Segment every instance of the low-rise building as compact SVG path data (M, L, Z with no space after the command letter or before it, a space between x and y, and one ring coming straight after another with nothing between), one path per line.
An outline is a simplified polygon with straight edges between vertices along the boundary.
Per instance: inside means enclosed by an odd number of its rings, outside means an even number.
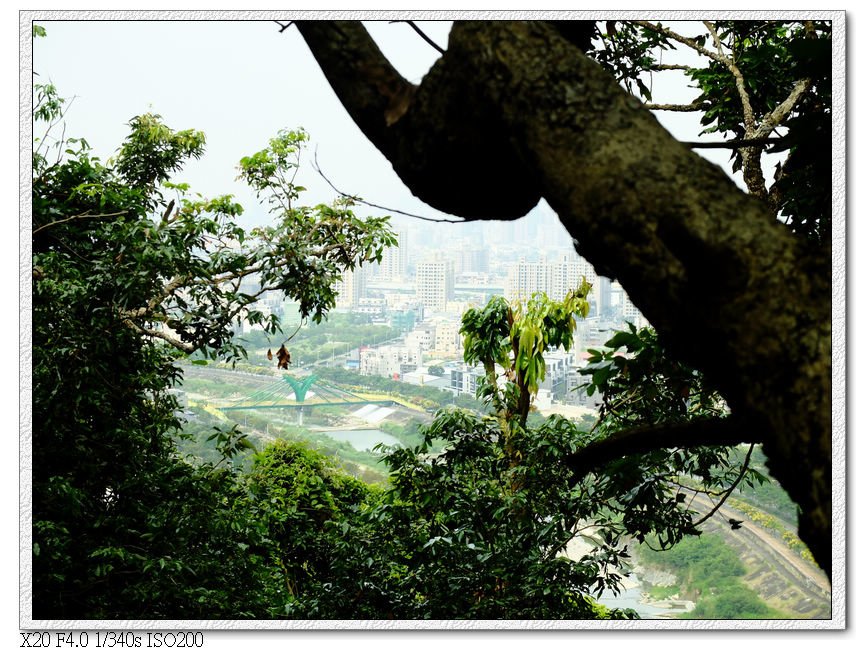
M381 376L399 379L406 373L415 370L422 362L422 353L419 346L412 346L404 345L388 345L371 348L362 348L360 352L359 369L361 375Z
M442 320L435 323L435 340L433 350L437 355L445 357L455 357L462 353L462 336L460 333L460 323L456 321Z
M432 323L420 323L410 332L405 336L405 344L410 347L418 346L424 352L432 350L435 344L436 330L436 325Z

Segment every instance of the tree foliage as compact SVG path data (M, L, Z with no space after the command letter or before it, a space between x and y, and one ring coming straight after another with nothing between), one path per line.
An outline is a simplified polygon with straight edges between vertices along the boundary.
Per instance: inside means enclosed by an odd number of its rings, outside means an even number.
M718 392L709 386L701 373L669 357L659 344L656 333L650 328L638 329L629 323L629 329L615 333L601 350L589 350L588 365L579 371L591 379L585 387L588 393L601 392L602 398L598 420L594 427L597 446L616 442L622 434L638 429L645 438L653 431L667 432L673 427L728 418L730 413ZM700 439L672 439L650 446L648 452L643 453L625 437L621 448L607 458L612 462L606 466L620 477L643 482L640 489L645 495L660 495L665 504L659 509L642 501L634 503L622 513L625 518L635 517L650 520L664 510L673 518L681 516L680 524L669 529L699 534L698 526L709 517L696 518L679 510L679 504L689 508L695 494L707 494L717 500L715 510L740 486L752 486L765 482L767 478L750 464L754 443L744 455L731 445L703 445ZM663 548L668 548L683 537L679 534L670 535L659 526L655 535ZM588 454L588 461L577 459L577 467L590 467L599 461ZM646 539L647 529L635 532L638 542Z
M579 286L570 290L562 301L553 301L544 294L536 294L525 303L518 301L510 305L503 297L493 297L484 308L470 308L464 313L460 332L464 337L464 358L467 363L483 365L485 377L478 390L478 397L486 399L500 412L506 431L512 426L525 426L532 397L545 377L546 369L543 355L545 351L559 348L570 350L577 318L583 318L588 314L589 304L586 298L591 287L584 278ZM504 369L504 376L508 381L500 388L497 367Z
M644 21L608 21L596 30L595 46L588 53L611 72L626 88L647 102L646 107L656 110L700 112L703 134L717 133L743 144L731 147L732 171L741 173L750 193L761 199L791 230L817 247L826 246L831 232L831 21L722 20L702 22L703 32L689 36L677 27ZM653 76L677 71L688 77L699 92L690 104L665 104L654 101L651 88ZM696 54L701 65L663 64L664 53L681 46ZM762 168L762 157L771 154L782 154L768 187Z
M260 616L265 610L257 593L264 557L247 551L261 544L263 522L253 519L229 459L249 442L239 430L218 431L211 437L225 462L193 466L178 455L173 440L180 426L177 401L169 391L180 376L176 360L194 352L232 360L246 353L233 338L233 327L241 316L277 333L280 321L256 310L253 303L266 291L280 291L300 303L302 315L318 320L334 305L333 283L345 269L380 258L382 248L395 242L384 218L361 220L353 215L349 201L311 207L281 204L273 225L247 233L233 222L242 209L228 196L210 199L190 194L187 186L169 181L188 159L203 155L204 135L194 130L175 132L151 114L130 120L130 134L111 162L93 157L85 140L53 139L50 131L61 118L65 102L49 84L34 87L34 125L46 124L46 135L35 142L33 162L33 585L35 618L191 618ZM257 175L257 190L276 197L301 192L274 173L267 153L240 163L244 174ZM297 154L306 137L302 132L283 132L265 152L279 151L278 166ZM260 285L250 292L243 283L255 278Z
M650 328L638 329L629 322L627 329L614 333L601 350L588 349L587 367L579 371L591 379L586 388L588 394L600 393L602 397L599 415L601 429L608 431L644 424L681 421L696 417L724 416L728 409L719 393L708 384L702 374L682 363L669 358L659 343L656 332Z
M716 395L702 386L698 376L678 365L678 375L669 372L671 362L662 355L651 330L617 333L586 371L601 391L610 390L610 404L593 432L559 416L544 418L536 425L520 414L521 402L527 394L530 408L538 386L524 377L542 377L546 345L569 349L576 318L584 317L587 284L560 302L538 294L522 305L494 298L484 307L467 311L463 320L465 359L487 368L486 381L480 383L477 396L493 408L488 416L457 408L443 408L423 431L422 444L390 451L386 458L391 478L381 495L358 509L358 517L340 521L343 536L330 551L334 579L297 602L297 612L320 614L325 600L343 612L348 599L355 605L351 615L418 619L563 618L629 618L634 612L607 610L594 600L600 592L620 590L621 576L629 571L629 546L634 538L670 548L686 536L699 534L700 520L692 506L693 494L730 492L743 480L758 480L727 447L695 448L690 445L641 455L627 454L593 465L591 471L575 472L566 460L585 453L615 434L632 417L639 421L646 411L662 421L699 418L723 408ZM641 383L668 384L675 386L640 404L631 392ZM634 371L621 364L603 365L626 347ZM434 451L434 443L444 444L440 452Z
M463 321L466 361L479 361L490 370L489 384L480 386L477 396L495 407L489 417L453 407L440 411L431 425L422 429L423 439L420 445L392 450L386 457L391 479L380 496L359 509L356 517L332 522L342 533L329 551L330 578L293 603L293 614L338 616L346 610L351 617L430 619L551 618L629 618L634 613L609 611L591 597L605 588L617 589L627 550L619 544L621 531L611 527L591 536L595 549L575 559L562 554L574 537L596 527L576 528L578 522L607 508L589 489L572 485L569 470L557 460L583 443L584 434L564 418L552 418L534 431L517 412L524 393L530 399L537 391L537 382L524 377L543 378L545 344L570 346L575 318L586 314L585 285L559 303L539 294L524 305L509 305L495 298L483 309L467 312ZM487 331L501 332L501 337L487 339ZM445 445L439 454L432 450L439 444Z

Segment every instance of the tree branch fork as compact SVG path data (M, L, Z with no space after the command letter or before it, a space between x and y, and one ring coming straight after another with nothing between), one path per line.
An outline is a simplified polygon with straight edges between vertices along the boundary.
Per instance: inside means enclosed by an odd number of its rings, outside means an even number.
M417 88L402 92L403 79L398 76L359 23L296 23L341 101L369 139L389 159L405 184L422 200L443 211L469 218L512 219L523 215L543 196L579 244L579 252L603 274L619 280L673 355L702 371L723 395L733 414L748 418L762 434L773 472L816 525L802 535L824 568L831 564L825 485L805 488L802 477L831 476L829 397L830 358L823 352L829 344L831 309L823 283L801 271L814 265L813 257L784 226L773 219L766 205L740 191L721 170L673 139L639 102L551 27L541 22L494 21L454 24L446 51ZM690 444L680 428L617 437L593 447L595 460L653 442ZM729 423L691 424L691 435L702 428L700 440L734 444L749 441ZM396 122L387 120L394 96L409 98ZM586 455L574 468L579 469L592 455Z

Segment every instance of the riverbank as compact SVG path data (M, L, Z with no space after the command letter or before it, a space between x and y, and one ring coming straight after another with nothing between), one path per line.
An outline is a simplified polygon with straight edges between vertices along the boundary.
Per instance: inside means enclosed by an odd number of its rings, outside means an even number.
M679 598L679 593L674 593L667 597L658 599L653 598L649 590L652 587L673 587L676 583L676 577L672 574L663 571L634 564L629 573L615 572L620 578L621 591L617 594L610 592L603 592L597 600L607 607L623 609L633 609L644 619L667 619L676 618L695 609L696 603L690 600ZM564 555L572 559L577 560L591 551L591 546L582 540L574 538L566 547Z

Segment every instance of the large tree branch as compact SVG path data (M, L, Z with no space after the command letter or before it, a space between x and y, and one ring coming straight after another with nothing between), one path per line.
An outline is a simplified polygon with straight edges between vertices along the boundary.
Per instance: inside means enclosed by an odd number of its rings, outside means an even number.
M493 22L455 23L447 51L417 88L400 119L387 126L388 98L379 97L374 111L365 97L380 94L378 75L363 72L382 68L381 54L358 36L359 25L310 23L298 25L328 78L339 78L334 90L351 114L364 114L358 124L393 164L403 181L423 200L440 209L471 218L516 218L544 196L598 273L618 279L673 355L701 370L722 393L735 416L746 418L754 430L766 433L764 446L775 474L805 512L800 532L824 568L830 564L831 474L830 281L822 264L757 200L741 192L721 170L674 140L639 102L546 22Z
M192 343L185 342L167 332L143 327L130 319L124 319L122 322L127 326L139 333L150 338L158 338L165 341L177 349L186 353L190 354L196 351L196 347Z
M693 148L737 149L745 147L766 146L775 145L774 151L779 151L787 149L791 146L784 138L764 138L757 138L734 140L718 142L681 142L687 146Z
M704 25L711 35L718 54L718 60L727 68L734 78L737 91L742 105L743 113L743 120L745 128L746 137L752 137L756 127L754 112L750 100L750 96L747 90L745 80L740 70L732 57L725 56L722 43L717 31L712 23L708 21L703 21Z
M721 61L733 76L742 107L742 112L746 139L758 137L755 117L744 77L732 56L724 56L722 42L714 25L708 21L702 21L712 37ZM761 164L761 150L749 146L740 150L739 154L742 162L743 179L751 194L768 204L768 196Z
M391 162L398 175L419 198L445 212L468 218L517 219L536 205L540 198L540 191L532 174L510 144L494 136L500 132L500 124L481 108L487 103L472 95L481 87L472 84L472 70L462 65L444 64L453 57L445 56L435 64L420 87L410 84L395 71L360 23L319 21L297 21L297 26L343 105L367 137ZM452 84L445 81L458 72L463 78L460 84Z
M715 26L710 21L702 21L712 38L716 51L711 51L667 28L644 21L634 21L639 25L675 40L725 66L733 77L736 90L740 99L746 140L761 140L767 137L790 113L811 86L812 80L803 79L796 82L788 97L758 122L753 109L745 78L733 58L725 54L722 41ZM767 190L761 163L762 152L757 148L746 147L741 149L743 179L750 192L771 207L777 209L777 204ZM660 110L700 110L695 104L689 105L647 105L645 107Z
M591 472L599 470L607 463L626 456L671 448L691 448L701 446L731 446L748 442L752 443L761 442L761 438L742 419L733 416L722 418L710 418L694 420L682 423L641 426L615 432L607 437L594 442L567 458L566 463L573 470L575 481Z
M316 44L315 54L327 63L322 68L329 82L340 97L351 98L343 103L354 120L368 137L388 148L397 144L388 128L402 117L410 103L416 87L401 76L387 60L362 26L358 23L338 21L297 21L296 25L308 42Z

